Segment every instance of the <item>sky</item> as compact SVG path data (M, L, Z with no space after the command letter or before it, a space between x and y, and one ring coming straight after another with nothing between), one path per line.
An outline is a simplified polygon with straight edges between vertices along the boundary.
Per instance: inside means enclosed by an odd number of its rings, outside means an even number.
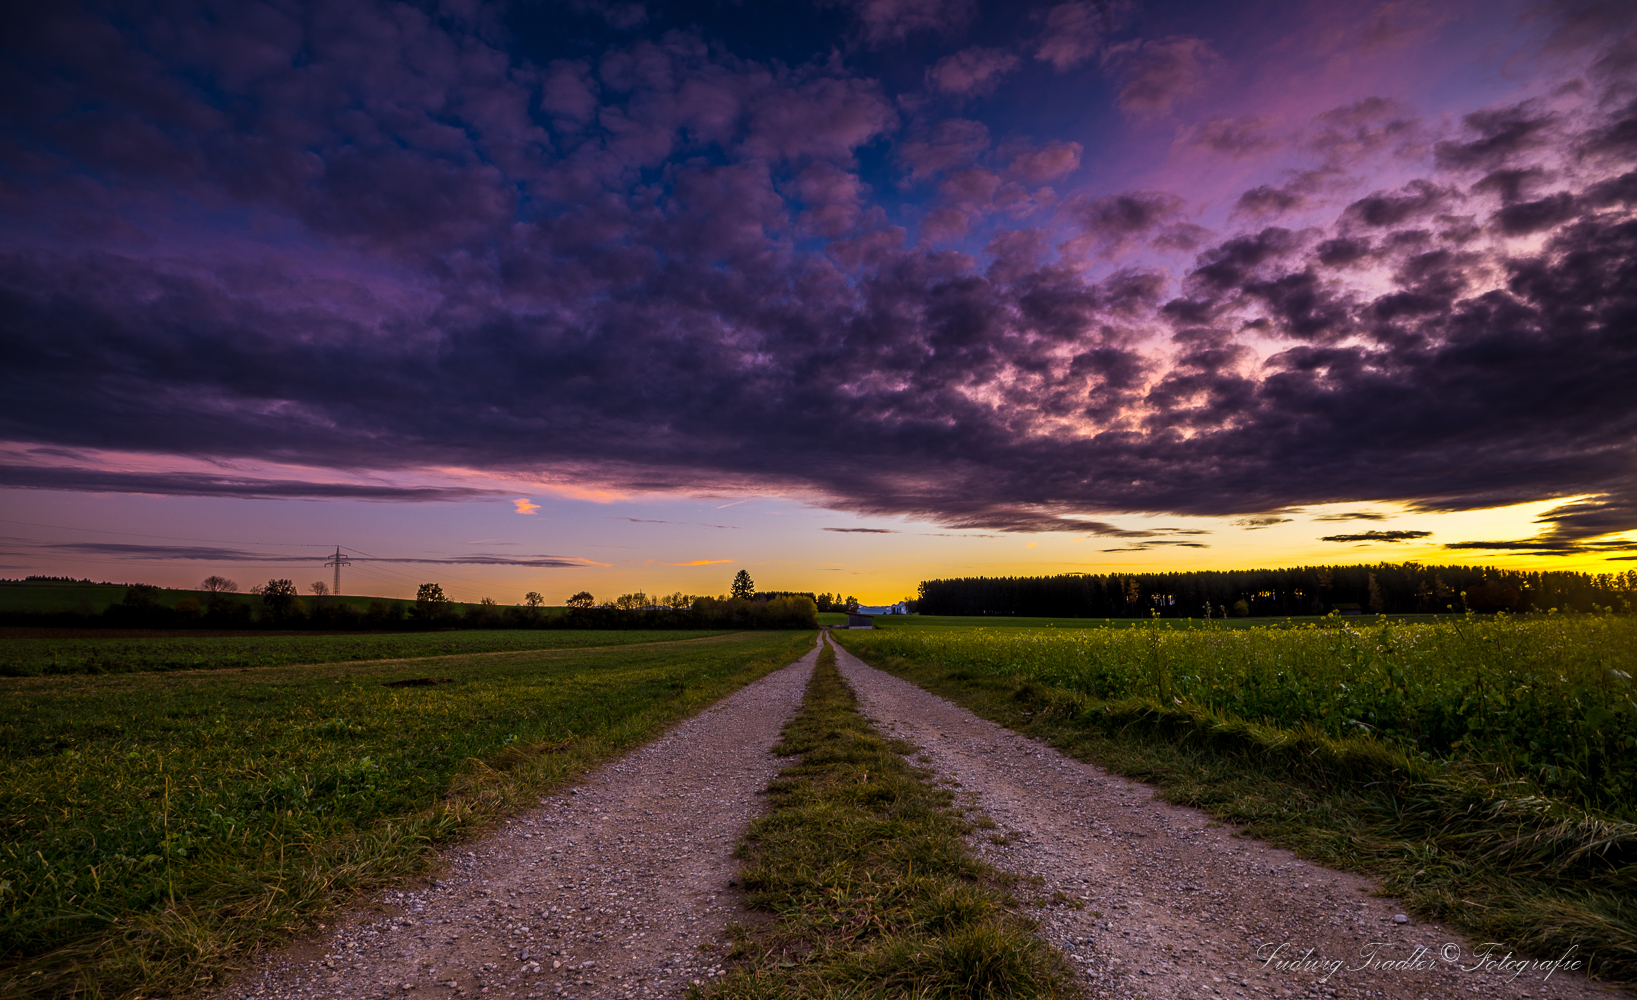
M0 577L45 574L190 587L203 578L328 580L322 556L342 546L344 593L402 597L433 580L454 598L725 592L739 568L763 587L897 600L937 577L1416 561L1608 572L1637 568L1637 25L1623 4L1507 2L979 3L974 0L792 0L788 2L77 2L9 6L0 38Z

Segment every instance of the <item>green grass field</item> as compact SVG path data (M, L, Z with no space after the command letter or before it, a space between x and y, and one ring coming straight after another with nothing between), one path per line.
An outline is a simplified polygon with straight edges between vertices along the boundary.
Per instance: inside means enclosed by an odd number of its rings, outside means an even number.
M1119 629L911 628L837 632L837 638L864 660L1080 757L1155 784L1173 801L1198 807L1323 863L1369 873L1422 912L1540 955L1576 946L1602 976L1625 983L1637 977L1637 726L1637 621L1627 615L1464 618L1424 623L1234 629Z
M1283 617L1273 618L1186 619L1182 618L1160 619L1123 618L1107 619L998 616L946 616L913 614L876 616L873 621L875 630L945 628L1066 629L1156 627L1173 629L1230 628L1234 629L1317 626L1332 628L1372 626L1387 621L1412 623L1450 620L1458 615L1387 615ZM822 625L846 626L848 617L843 613L820 613L819 620Z
M843 633L852 645L947 667L1034 682L1101 702L1137 697L1160 704L1191 705L1218 715L1289 729L1308 727L1334 738L1366 734L1441 761L1476 760L1528 780L1552 798L1637 819L1637 620L1617 615L1516 619L1503 616L1416 624L1383 623L1372 626L1236 629L1106 628L1000 629L905 628Z
M44 582L8 582L0 582L0 612L25 612L44 613L63 612L100 613L110 605L122 600L126 591L124 585L85 584L54 581ZM199 596L194 592L177 591L176 596Z
M423 868L433 847L484 825L609 756L653 738L661 729L809 650L814 633L760 632L609 647L376 663L0 679L0 823L0 996L121 997L203 989L253 947L278 940L356 894ZM391 687L406 679L439 683Z
M569 630L475 630L426 632L311 634L298 633L189 635L179 631L157 636L102 637L95 629L76 630L73 637L35 638L28 629L0 629L0 676L20 677L53 674L222 669L467 654L523 650L606 646L718 635L723 631Z
M83 583L63 581L0 581L0 612L102 614L110 605L123 601L127 588L124 584ZM304 584L297 586L309 611L316 607L315 602L339 601L362 608L377 600L384 601L401 613L415 606L415 600L352 595L318 598L307 595ZM192 598L205 605L212 596L203 591L180 589L161 589L156 597L159 604L170 608L183 598ZM260 599L248 593L224 595L232 601L260 608ZM454 602L449 605L450 612L461 615L475 604ZM566 614L566 607L542 607L541 612L547 614ZM510 602L501 602L502 609Z

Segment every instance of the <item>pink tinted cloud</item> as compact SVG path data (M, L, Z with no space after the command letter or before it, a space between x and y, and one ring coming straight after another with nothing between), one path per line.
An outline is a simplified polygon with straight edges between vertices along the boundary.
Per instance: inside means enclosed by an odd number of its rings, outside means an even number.
M909 180L914 181L924 180L942 172L971 165L990 145L988 127L981 122L967 119L952 118L941 121L928 132L901 142L898 148L898 159L909 168Z
M1014 157L1007 169L1008 176L1029 183L1037 184L1046 182L1076 170L1080 167L1083 148L1080 143L1069 141L1053 141L1034 148L1028 149Z
M1280 141L1270 133L1272 119L1261 116L1246 116L1235 118L1219 118L1185 128L1179 135L1179 142L1228 156L1241 157L1264 153L1281 147Z
M926 71L929 85L942 92L962 96L976 96L988 93L997 88L1006 75L1018 65L1019 59L1015 54L1001 49L980 47L973 47L943 58Z
M901 41L916 32L946 33L963 27L972 17L976 10L975 0L846 0L858 18L865 43L874 48Z
M1123 20L1127 6L1123 3L1091 2L1087 0L1077 0L1052 7L1046 16L1041 38L1035 52L1035 59L1049 63L1056 71L1063 72L1096 57L1102 50L1106 36Z
M1209 74L1221 61L1206 40L1194 37L1174 37L1158 40L1141 40L1123 43L1109 48L1102 57L1104 64L1112 68L1121 80L1118 102L1120 109L1135 117L1156 118L1170 114L1176 104L1196 93L1203 85Z

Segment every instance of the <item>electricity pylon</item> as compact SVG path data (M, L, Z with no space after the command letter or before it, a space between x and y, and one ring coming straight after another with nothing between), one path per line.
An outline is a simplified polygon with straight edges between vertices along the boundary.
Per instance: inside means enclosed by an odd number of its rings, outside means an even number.
M325 567L334 566L334 582L332 592L335 597L340 597L340 573L342 565L351 565L348 557L342 554L341 549L338 545L335 553L326 559Z

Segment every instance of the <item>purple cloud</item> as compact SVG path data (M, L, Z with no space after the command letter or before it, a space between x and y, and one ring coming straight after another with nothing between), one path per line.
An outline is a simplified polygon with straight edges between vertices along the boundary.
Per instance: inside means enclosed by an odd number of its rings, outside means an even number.
M1002 49L979 47L972 47L941 59L927 71L928 83L936 89L957 96L977 96L992 92L1019 61L1017 56Z
M975 11L974 0L846 0L859 20L864 41L873 48L902 41L911 34L919 32L944 33L958 29L971 19Z
M1158 544L1187 537L1123 535L1105 519L1130 511L1265 518L1301 505L1398 501L1425 511L1590 495L1606 506L1568 509L1530 543L1587 545L1619 523L1634 494L1637 279L1633 111L1616 62L1587 62L1586 97L1458 109L1459 131L1435 136L1420 113L1374 96L1322 112L1205 107L1196 140L1226 154L1259 150L1267 120L1296 122L1278 164L1212 196L1106 179L1118 152L1053 121L1067 99L1020 114L1010 91L1034 77L1085 84L1106 113L1109 83L1054 73L1099 60L1130 116L1161 117L1206 88L1222 44L1188 36L1120 41L1101 7L1061 4L1003 36L963 37L967 7L888 2L850 6L869 45L750 57L707 30L668 24L659 5L597 19L597 41L527 55L489 21L373 0L352 0L299 16L243 5L148 20L49 6L19 25L4 76L0 257L0 438L70 456L48 467L8 458L0 484L20 488L407 501L511 498L479 487L402 485L431 467L658 491L772 484L842 510L994 532L1073 531ZM188 459L380 471L382 482L293 482L274 473L114 472L72 464L75 449ZM928 85L968 96L959 118L932 117Z
M1054 6L1047 12L1041 37L1034 58L1048 63L1060 73L1096 57L1104 47L1104 39L1126 18L1127 4L1076 0L1072 2Z
M1166 39L1126 42L1108 49L1101 59L1117 72L1122 82L1118 98L1119 107L1129 114L1144 118L1162 117L1169 114L1177 103L1198 91L1220 59L1204 39L1192 37L1175 37Z
M1181 143L1232 157L1241 157L1263 153L1279 147L1279 141L1267 133L1272 121L1264 116L1212 120L1184 129L1178 138Z

